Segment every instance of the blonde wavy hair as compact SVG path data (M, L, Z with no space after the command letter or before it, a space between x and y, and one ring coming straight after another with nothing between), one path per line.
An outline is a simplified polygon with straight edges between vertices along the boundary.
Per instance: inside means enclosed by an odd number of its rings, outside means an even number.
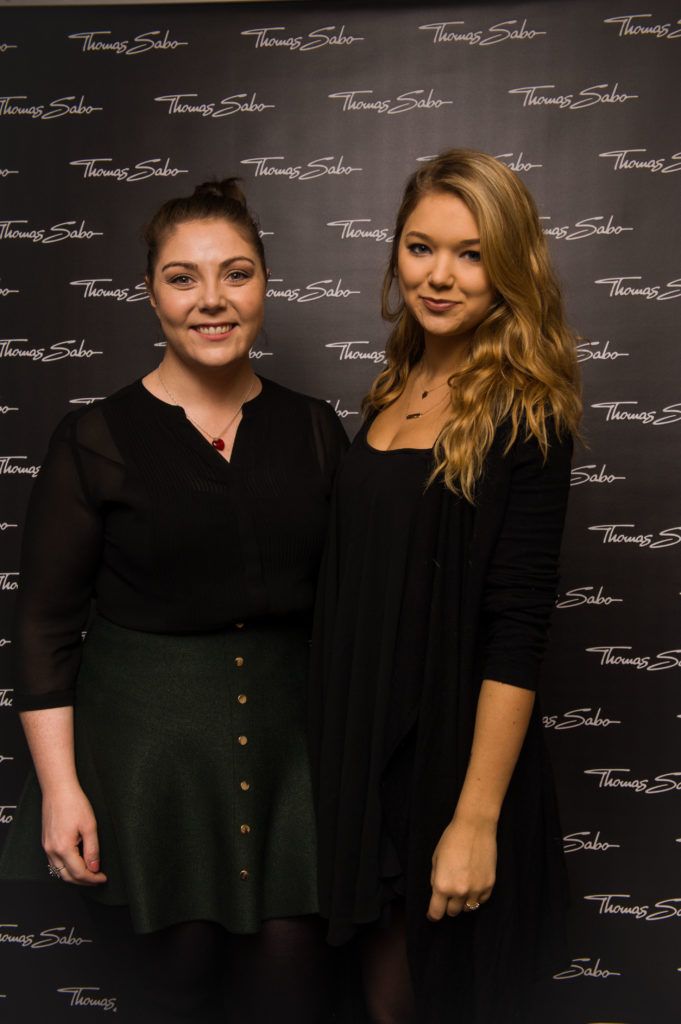
M393 287L398 284L397 257L404 224L425 194L440 193L458 196L472 213L479 227L481 258L498 298L476 330L464 363L449 377L451 412L435 444L435 465L430 482L441 476L447 488L472 502L496 430L505 419L510 424L507 452L523 428L525 438L536 437L545 459L549 448L548 423L550 418L558 436L577 435L581 411L575 336L566 324L560 290L551 265L534 201L522 182L507 166L483 152L455 148L423 164L408 180L397 217L390 259L383 283L382 316L394 325L386 347L387 368L377 377L363 403L364 414L383 409L403 393L410 371L424 352L424 331L400 299L396 306L392 304Z

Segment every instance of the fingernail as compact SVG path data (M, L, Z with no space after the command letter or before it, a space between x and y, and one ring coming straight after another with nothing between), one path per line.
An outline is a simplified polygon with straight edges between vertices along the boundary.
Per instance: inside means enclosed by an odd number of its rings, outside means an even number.
M97 860L93 860L89 862L90 869L94 871L98 871L99 869L99 861Z

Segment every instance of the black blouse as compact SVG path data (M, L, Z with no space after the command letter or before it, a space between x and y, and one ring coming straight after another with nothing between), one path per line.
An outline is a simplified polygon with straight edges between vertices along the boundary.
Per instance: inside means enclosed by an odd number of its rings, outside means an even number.
M186 633L215 630L237 620L305 613L312 607L333 476L348 440L330 405L262 379L262 392L244 405L230 463L223 459L186 418L183 409L156 399L138 380L100 403L67 415L56 430L30 500L23 541L21 588L15 616L13 651L17 708L21 711L73 704L74 685L80 661L81 636L94 597L99 614L126 628L159 633Z

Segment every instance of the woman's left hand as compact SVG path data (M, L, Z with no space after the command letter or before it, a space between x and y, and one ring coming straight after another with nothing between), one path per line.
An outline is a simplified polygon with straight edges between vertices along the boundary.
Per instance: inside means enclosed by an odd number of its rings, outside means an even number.
M496 839L496 823L492 821L461 818L455 817L444 831L433 854L431 878L432 894L426 917L433 921L441 920L444 915L455 916L468 909L475 910L489 899L495 882L497 848Z

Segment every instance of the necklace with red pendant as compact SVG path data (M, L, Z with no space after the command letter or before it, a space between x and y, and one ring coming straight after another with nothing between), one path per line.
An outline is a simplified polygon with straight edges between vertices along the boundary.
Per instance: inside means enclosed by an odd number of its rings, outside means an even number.
M234 414L230 418L225 427L216 435L207 430L197 421L191 417L185 412L186 417L201 433L205 435L215 449L222 452L226 446L223 438L236 419L250 395L255 383L255 377L250 383ZM157 370L158 379L163 389L174 405L180 407L180 403L174 395L167 387L161 374L160 367Z

